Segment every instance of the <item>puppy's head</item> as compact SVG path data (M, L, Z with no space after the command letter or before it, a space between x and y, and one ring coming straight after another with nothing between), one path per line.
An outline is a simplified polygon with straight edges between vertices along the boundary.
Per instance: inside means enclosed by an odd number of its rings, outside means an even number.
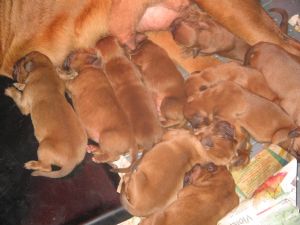
M106 62L115 57L123 56L125 55L125 51L124 50L120 45L118 41L115 37L112 36L108 36L99 40L96 44L96 48L103 61Z
M235 138L235 128L231 124L226 121L220 120L213 120L208 126L204 126L194 132L196 135L203 147L207 152L208 156L215 162L225 165L229 163L236 154L236 150L238 143Z
M186 80L184 84L185 93L187 97L191 96L196 93L204 91L209 88L209 82L206 81L202 76L203 73L205 73L205 71L194 71L196 72L192 72L191 74Z
M32 72L42 67L47 67L52 66L52 63L49 58L45 55L37 51L34 51L30 53L19 59L15 64L13 70L13 79L20 83L25 83L25 82Z
M69 71L69 70L73 70L77 72L83 68L84 67L89 66L100 67L101 65L101 60L97 53L96 49L90 48L86 49L81 49L74 51L68 55L63 64L63 69Z

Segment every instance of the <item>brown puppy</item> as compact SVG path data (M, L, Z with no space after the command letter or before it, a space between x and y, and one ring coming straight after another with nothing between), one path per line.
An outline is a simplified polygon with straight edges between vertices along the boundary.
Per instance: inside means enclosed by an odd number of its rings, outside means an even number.
M248 164L250 157L250 152L249 137L248 133L242 130L238 130L240 127L235 127L231 124L226 121L214 118L210 123L200 127L193 125L194 127L198 127L194 131L197 138L198 138L206 152L207 155L213 163L217 165L221 165L238 168L241 168Z
M19 83L26 84L23 93L12 87L5 90L5 94L13 98L23 114L27 115L30 114L33 124L36 138L39 142L38 155L38 161L30 161L25 164L25 168L35 170L32 174L34 176L42 176L56 178L65 176L71 172L83 159L85 155L85 150L87 143L87 137L83 127L76 116L76 114L66 100L64 95L65 87L63 81L59 79L54 67L48 57L38 52L32 52L22 58L16 63L14 76ZM57 171L52 171L51 165L55 165L62 168Z
M185 81L185 92L188 97L196 93L209 87L213 86L222 81L232 81L236 83L250 91L256 94L266 98L274 102L277 98L277 95L270 89L262 73L254 69L247 67L235 62L229 62L210 67L202 71L192 73Z
M289 138L297 136L297 126L289 116L277 105L244 89L235 83L228 81L224 81L213 87L190 97L189 98L184 108L184 114L189 121L194 121L196 116L200 123L206 119L204 118L218 117L227 121L237 127L243 128L256 140L260 142L271 142L275 144L283 144L286 148L286 142L290 141ZM300 153L300 139L298 138L291 142L295 146L290 146L293 154L295 155Z
M184 119L183 112L183 105L185 100L184 87L184 80L181 74L176 67L174 63L170 58L164 49L163 49L149 40L147 40L142 43L142 46L135 51L131 56L131 60L138 66L141 71L143 81L146 86L150 91L156 104L157 109L161 116L161 120L164 126L170 126L182 123Z
M150 149L153 145L159 141L162 135L162 131L156 110L154 102L149 91L145 87L141 80L141 75L138 69L126 56L123 49L119 45L116 39L112 37L107 37L97 42L96 48L100 53L103 60L103 68L111 84L117 98L121 106L125 112L132 126L136 141L138 145L145 149Z
M183 46L184 51L185 55L195 57L199 55L205 55L218 54L225 57L242 61L250 45L241 39L230 32L225 28L215 21L206 13L200 10L195 7L191 6L186 11L182 13L181 17L173 22L171 26L171 30L174 39L179 45Z
M131 126L125 113L119 104L111 86L106 76L100 67L101 63L99 58L95 49L81 49L71 53L67 58L64 64L65 69L71 70L76 72L79 74L74 79L66 81L67 88L71 95L75 111L78 115L86 129L89 138L100 144L100 147L92 146L88 149L94 154L93 160L96 162L110 162L118 160L121 155L127 153L130 149L132 158L134 160L137 153L137 150Z
M235 183L230 173L225 166L221 166L217 167L211 164L202 166L198 164L192 168L189 184L182 189L178 194L177 200L175 201L163 211L158 212L143 220L140 225L197 225L201 224L206 225L217 225L218 221L222 218L239 204L239 199L235 191Z
M140 161L135 171L125 174L121 192L121 202L127 211L136 216L148 216L163 209L176 200L177 193L183 186L183 180L186 172L190 170L195 163L208 162L209 160L201 144L194 135L190 134L188 130L171 130L166 132L161 142L154 146L150 151L146 153Z
M264 76L267 82L269 87L278 95L279 99L279 103L282 108L292 117L298 126L300 126L300 104L299 100L300 96L300 58L292 55L287 52L279 46L269 43L262 42L252 47L247 54L245 60L245 64L250 66L260 71Z

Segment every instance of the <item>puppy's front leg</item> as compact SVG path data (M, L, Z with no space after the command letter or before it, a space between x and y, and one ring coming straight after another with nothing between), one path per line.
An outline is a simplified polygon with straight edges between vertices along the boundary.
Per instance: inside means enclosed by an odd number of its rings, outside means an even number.
M13 99L23 115L28 115L30 113L29 108L27 101L23 98L22 93L19 91L14 87L10 87L5 90L5 94Z

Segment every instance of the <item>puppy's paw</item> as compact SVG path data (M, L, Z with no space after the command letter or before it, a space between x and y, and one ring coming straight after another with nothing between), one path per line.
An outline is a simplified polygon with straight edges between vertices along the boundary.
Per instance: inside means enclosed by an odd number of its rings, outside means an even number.
M24 164L24 168L25 168L29 170L36 170L48 172L51 171L51 165L45 165L39 161L35 161L31 160L33 161L28 161L28 162Z
M14 95L15 97L15 92L18 91L14 88L16 87L9 87L6 89L5 90L4 94L9 97L13 98Z
M13 83L13 86L20 91L23 91L25 88L25 84L19 83Z
M78 76L78 72L72 70L68 71L64 70L59 67L57 67L56 70L57 74L59 75L60 79L65 80L71 80L77 77Z

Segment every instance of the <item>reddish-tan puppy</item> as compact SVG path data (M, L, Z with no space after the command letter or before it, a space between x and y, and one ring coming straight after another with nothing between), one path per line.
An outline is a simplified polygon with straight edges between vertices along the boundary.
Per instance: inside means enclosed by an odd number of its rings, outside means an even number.
M155 106L154 102L149 91L145 87L141 80L141 75L138 69L126 56L123 50L119 45L116 39L112 37L107 37L97 42L97 49L100 53L102 57L104 70L111 84L117 98L121 106L125 112L133 128L133 132L135 136L136 142L138 145L145 149L149 149L156 143L159 141L163 133Z
M287 52L281 47L270 43L262 42L252 47L247 54L245 61L245 64L250 66L260 71L264 76L267 82L269 87L278 95L279 99L279 103L282 108L292 117L298 126L300 125L300 101L299 103L300 95L300 58L292 55Z
M200 91L213 86L222 81L232 81L236 83L250 91L256 94L266 98L274 102L277 98L277 95L270 89L262 73L254 69L247 67L235 62L229 62L210 67L202 71L192 73L185 82L185 92L188 97Z
M239 204L239 199L235 191L235 183L230 173L225 166L221 166L217 167L212 164L202 166L198 164L193 167L189 177L189 184L179 191L177 198L172 204L163 211L158 212L143 220L140 225L197 225L201 224L206 225L217 225L218 221L222 218Z
M201 143L206 152L207 155L213 163L217 165L221 165L238 168L245 167L243 166L247 165L250 159L250 152L249 137L247 132L239 130L239 128L234 126L228 122L223 120L219 120L218 118L214 118L209 124L205 124L194 130L194 133ZM195 126L195 124L192 125Z
M182 123L184 119L183 112L183 105L185 100L184 87L184 80L181 74L177 69L174 63L168 55L166 51L160 47L149 40L145 40L142 44L131 56L131 60L136 64L141 71L142 77L143 82L150 91L156 104L157 109L161 116L161 121L163 122L164 126L168 126Z
M78 119L70 104L65 100L65 87L64 82L60 80L49 58L38 52L32 52L19 60L15 66L14 77L17 81L25 86L22 93L15 88L11 87L5 90L5 94L13 98L22 113L26 115L30 114L32 121L36 138L39 142L38 155L38 161L30 161L25 164L25 168L35 170L32 174L34 176L42 176L56 178L65 176L71 172L83 159L86 153L87 137L84 128ZM51 165L62 167L57 171L52 171Z
M118 102L113 90L106 76L100 67L101 63L99 58L95 49L82 49L73 52L68 56L64 64L65 69L78 73L78 74L74 79L66 80L66 85L68 90L71 95L74 108L86 129L89 138L100 144L100 147L92 146L88 149L94 154L93 160L96 162L111 162L119 159L119 156L128 152L131 151L131 155L134 159L137 153L137 149L131 126L125 113Z
M124 175L124 181L122 185L121 196L121 202L127 211L136 216L148 216L165 208L176 200L178 191L183 187L183 180L186 172L190 170L195 163L208 162L209 160L201 144L195 136L191 134L187 130L179 129L177 130L171 130L165 133L161 142L156 145L148 152L144 155L137 166L136 170Z
M174 39L179 45L183 46L184 51L186 55L195 57L199 55L203 55L218 54L225 57L242 61L246 53L250 46L244 41L230 32L214 20L206 13L200 10L196 7L191 6L184 12L182 14L179 19L175 20L171 26L171 30Z
M298 135L297 126L289 116L277 105L244 89L235 83L228 81L224 81L213 87L209 88L190 97L189 98L184 108L184 114L188 120L192 122L196 117L200 122L205 120L205 118L211 118L213 115L219 117L238 127L244 128L254 139L260 142L271 142L277 144L282 144L286 147L285 143L291 140L289 139ZM295 155L300 151L300 139L296 138L293 146L289 146L293 149L287 149Z

